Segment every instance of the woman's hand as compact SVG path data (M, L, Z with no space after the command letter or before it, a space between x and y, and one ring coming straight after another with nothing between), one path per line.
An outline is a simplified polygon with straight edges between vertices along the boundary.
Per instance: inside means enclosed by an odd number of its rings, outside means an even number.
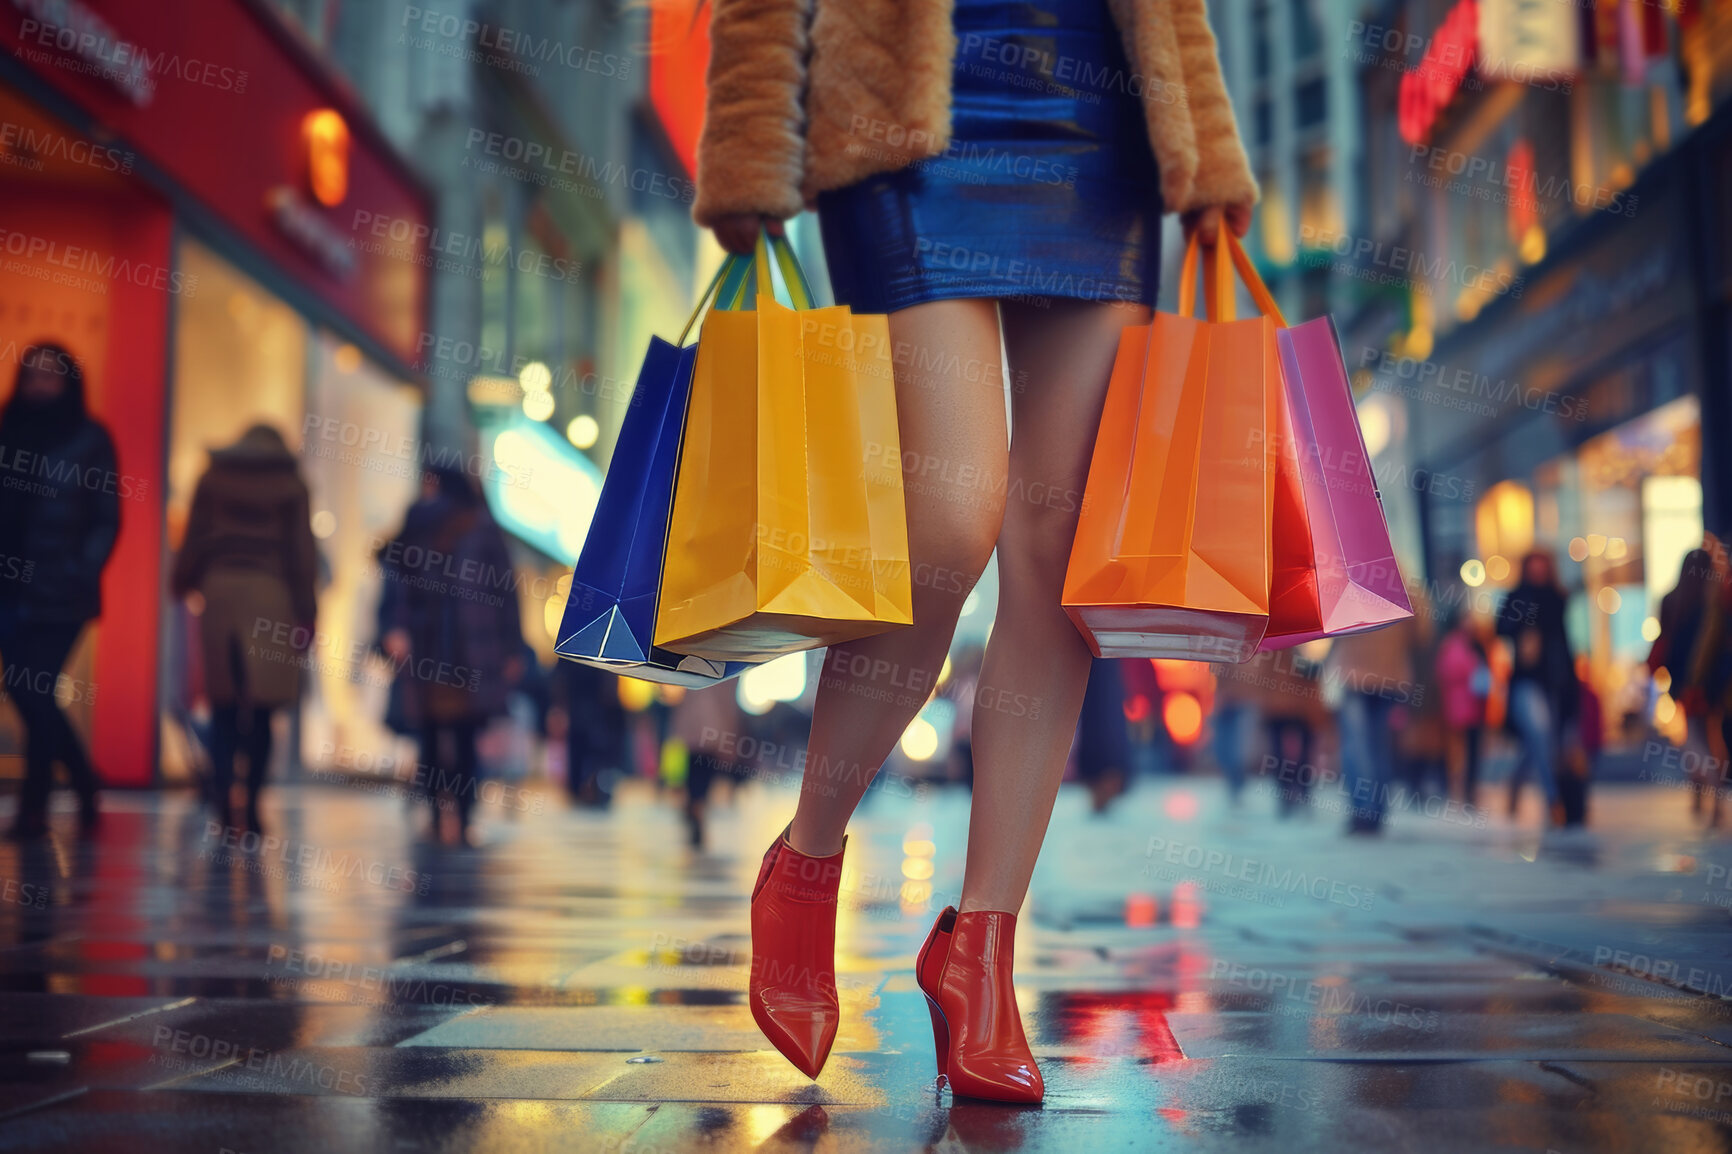
M1223 217L1227 226L1235 237L1243 238L1248 232L1251 220L1251 210L1249 205L1236 204L1225 206L1211 206L1186 212L1181 217L1181 223L1187 243L1194 234L1202 247L1213 247L1217 242Z
M772 217L753 213L738 213L728 215L717 220L712 229L718 242L730 253L745 255L754 251L760 228L767 230L771 236L784 236L783 221Z

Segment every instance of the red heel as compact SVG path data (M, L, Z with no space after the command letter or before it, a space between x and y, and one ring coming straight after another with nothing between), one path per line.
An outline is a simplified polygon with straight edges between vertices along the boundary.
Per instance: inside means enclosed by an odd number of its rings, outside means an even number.
M956 913L954 907L947 907L940 914L917 956L916 980L926 998L932 1023L935 1041L936 1063L939 1076L948 1080L949 1027L936 998L941 984L943 965L948 954Z
M752 955L748 999L753 1018L768 1040L801 1071L816 1079L827 1059L839 1025L839 1003L834 974L835 922L843 851L821 858L804 855L790 846L785 831L766 852L751 900Z
M935 1039L940 1049L940 1068L955 1095L1009 1103L1036 1104L1044 1098L1044 1081L1027 1043L1014 995L1012 973L1016 916L999 910L959 913L947 907L935 925L917 965L917 980L927 995L934 1020Z

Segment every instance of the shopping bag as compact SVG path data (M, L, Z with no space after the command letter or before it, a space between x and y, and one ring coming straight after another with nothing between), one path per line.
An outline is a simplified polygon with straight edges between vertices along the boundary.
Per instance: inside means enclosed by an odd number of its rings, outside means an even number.
M1127 327L1121 333L1064 586L1063 605L1097 656L1168 658L1240 662L1252 657L1268 623L1271 565L1271 534L1280 374L1276 345L1277 315L1265 289L1258 298L1267 315L1241 321L1233 318L1232 274L1226 243L1216 246L1209 321L1192 315L1199 247L1193 237L1183 259L1179 314L1157 313L1148 325Z
M854 315L847 307L816 308L786 239L760 236L746 298L739 307L716 307L705 318L698 343L654 634L656 645L718 661L756 661L863 637L912 622L910 577L887 317ZM794 308L775 300L772 253Z
M696 354L683 333L677 345L653 336L622 425L585 542L576 564L554 649L558 656L648 680L697 688L732 676L748 667L748 663L716 661L660 648L653 644L654 622L680 445ZM752 266L749 259L734 257L723 263L687 323L687 334L709 299L735 300L742 294Z
M1290 647L1320 638L1367 631L1414 615L1394 552L1333 321L1326 316L1279 330L1276 338L1283 376L1282 431L1279 438L1269 627L1259 648L1266 650Z

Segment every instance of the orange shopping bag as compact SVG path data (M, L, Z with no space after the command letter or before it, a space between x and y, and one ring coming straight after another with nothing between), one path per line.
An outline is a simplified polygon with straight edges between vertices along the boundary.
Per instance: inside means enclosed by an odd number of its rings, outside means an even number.
M1272 567L1271 531L1282 381L1275 337L1280 315L1255 274L1246 279L1265 316L1235 321L1230 245L1225 237L1215 250L1209 321L1193 317L1198 241L1191 239L1182 264L1179 315L1156 313L1150 324L1122 330L1063 591L1063 605L1097 656L1169 658L1240 662L1253 656L1268 624Z

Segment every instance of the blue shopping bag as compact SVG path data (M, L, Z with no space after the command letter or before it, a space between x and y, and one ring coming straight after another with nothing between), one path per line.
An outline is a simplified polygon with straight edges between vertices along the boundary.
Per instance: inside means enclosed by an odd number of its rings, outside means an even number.
M585 541L576 563L555 647L557 656L646 680L690 687L704 686L739 674L754 663L716 660L676 653L651 644L676 476L697 349L683 342L712 293L721 307L732 307L741 299L751 259L728 258L700 300L677 345L652 336Z

